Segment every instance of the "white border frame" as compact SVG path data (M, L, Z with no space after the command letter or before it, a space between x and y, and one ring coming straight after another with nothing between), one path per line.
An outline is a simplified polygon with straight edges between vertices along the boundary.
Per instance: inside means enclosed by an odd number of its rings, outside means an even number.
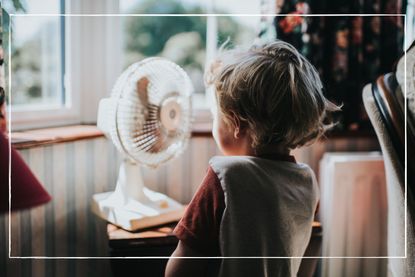
M10 220L11 216L11 145L9 145L9 214L8 226L9 232L9 249L8 253L10 259L61 259L65 260L70 259L153 259L227 259L265 259L291 259L295 258L300 259L357 259L355 258L364 259L406 259L407 257L407 171L407 167L405 166L405 252L405 256L317 256L306 256L308 257L298 256L285 257L277 256L237 256L195 257L182 257L160 256L134 257L109 257L105 256L95 257L71 257L61 256L57 257L39 256L24 256L26 257L11 256L11 224ZM403 45L406 45L406 41L407 21L406 14L309 14L305 15L295 14L230 14L233 16L288 16L315 17L343 17L354 16L371 17L375 16L386 17L391 16L404 17L404 41ZM228 14L60 14L60 16L71 17L112 17L133 16L137 17L141 16L145 17L156 16L177 17L181 16L215 16L219 17L224 16L231 16ZM9 73L9 89L11 84L11 33L11 23L9 26L9 63L8 67ZM406 50L404 46L404 61L405 67L404 80L407 80L407 61ZM406 137L407 131L405 127L405 165L407 164L407 141ZM29 16L56 16L56 14L37 14ZM20 14L10 14L10 22L14 16L28 16ZM407 120L407 104L405 100L405 123ZM407 94L407 87L405 81L404 92L405 97ZM10 134L10 126L11 118L9 121L9 136ZM9 115L11 110L10 104L9 106Z

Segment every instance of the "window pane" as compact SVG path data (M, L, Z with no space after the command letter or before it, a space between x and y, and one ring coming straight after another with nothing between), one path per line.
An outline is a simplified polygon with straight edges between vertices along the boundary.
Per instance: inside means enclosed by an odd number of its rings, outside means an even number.
M29 109L48 108L60 106L65 104L65 100L63 86L64 63L63 54L64 37L62 33L63 17L57 16L31 16L30 13L36 13L40 7L32 6L29 4L26 9L27 15L12 18L12 38L11 45L12 49L11 62L12 73L11 78L12 83L11 88L13 109ZM59 1L54 1L50 0L44 5L49 4L47 10L58 15L60 11Z
M246 46L248 47L253 44L260 30L260 25L261 17L253 15L262 13L260 7L261 1L250 1L228 0L226 1L214 1L214 12L221 14L229 14L229 16L217 17L218 35L218 47L228 39L229 39L230 46ZM264 11L268 13L272 11ZM246 14L245 16L239 14Z
M231 0L221 1L215 0L211 0L214 1L214 10L216 13L239 14L259 14L260 12L260 6L263 5L262 1L256 0L258 1L249 1ZM268 10L267 12L272 13L273 11ZM273 1L269 1L270 3L274 3Z
M218 40L217 42L219 47L225 42L229 39L229 46L240 46L247 47L251 46L254 42L257 36L257 31L258 27L259 17L237 16L221 16L217 18L217 26L218 32L217 36Z
M150 56L158 56L165 57L182 66L189 75L195 88L194 103L195 108L206 108L207 103L204 96L206 90L203 77L206 63L206 42L208 29L207 16L178 16L174 17L158 16L127 16L123 18L124 67ZM216 3L219 1L206 2L190 0L166 0L156 1L152 0L134 1L120 0L120 12L127 14L189 14L208 13L206 7L215 3L213 11L220 13L231 14L227 16L220 16L215 19L215 43L219 46L229 38L231 45L252 45L257 36L260 18L256 16L252 17L242 16L231 16L232 13L243 12L234 8L237 6L251 13L259 13L259 3L251 4L242 4L235 2L233 6L223 3Z
M120 6L120 12L124 14L151 13L158 14L160 13L165 14L170 13L183 14L187 14L206 13L206 8L207 2L211 0L204 1L196 0L119 0Z
M127 16L123 18L124 48L124 68L133 63L141 60L147 57L156 56L164 57L180 65L189 74L197 94L204 94L205 90L204 85L203 78L206 50L206 17L200 16L180 16L176 17L160 16L152 16L148 17L136 16ZM202 8L195 3L182 3L179 1L121 1L121 11L127 13L132 13L136 14L140 13L171 13L175 14L194 13L201 13Z

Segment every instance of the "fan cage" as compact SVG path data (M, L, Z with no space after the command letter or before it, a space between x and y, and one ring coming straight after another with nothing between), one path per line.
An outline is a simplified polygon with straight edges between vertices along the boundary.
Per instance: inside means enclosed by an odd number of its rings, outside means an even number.
M151 167L155 167L176 157L182 153L186 147L190 138L192 115L191 96L193 92L193 87L189 77L181 67L170 61L163 58L149 58L140 62L134 63L123 72L116 82L111 95L114 105L108 112L108 117L110 128L109 134L117 149L133 160ZM167 98L171 98L178 102L181 108L180 124L175 132L169 132L162 125L160 121L160 109L162 104ZM143 78L148 78L147 95L149 103L144 103L140 98L137 88L137 82Z

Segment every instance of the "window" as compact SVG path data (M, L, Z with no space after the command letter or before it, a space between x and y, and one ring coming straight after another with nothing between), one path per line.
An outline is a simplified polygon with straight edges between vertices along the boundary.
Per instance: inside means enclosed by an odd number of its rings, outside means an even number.
M212 0L207 3L193 0L168 0L155 1L149 0L137 1L120 0L120 12L124 14L178 14L174 17L166 16L127 16L122 19L123 37L123 64L124 68L133 63L150 56L160 56L165 57L182 66L189 75L195 88L193 105L196 110L208 109L207 104L203 77L206 63L210 61L218 47L229 38L231 45L251 45L255 38L259 21L259 17L243 16L205 16L206 13L218 13L227 14L239 12L250 13L259 13L259 3L244 4L239 1L223 1L217 4ZM236 10L235 6L243 9ZM184 14L193 14L188 17Z
M10 77L11 83L9 104L11 104L12 114L12 130L41 126L45 126L53 122L53 117L63 119L65 113L70 115L72 106L70 92L65 89L66 60L65 55L65 17L58 15L65 12L65 1L55 0L45 0L40 3L36 1L24 1L24 15L19 11L10 10L16 14L10 17L12 31L10 44L11 48L11 72ZM36 15L40 13L50 15Z
M220 45L229 37L233 45L240 45L248 47L255 41L259 32L260 22L261 18L256 14L260 14L260 1L240 1L236 0L218 1L212 1L213 3L211 9L213 13L222 14L229 14L229 16L224 16L216 17L217 23L217 30L218 46ZM270 10L265 12L270 13Z
M104 1L62 0L46 0L41 2L33 0L20 0L25 6L26 16L13 16L11 77L12 83L11 90L12 130L82 123L95 124L98 104L103 97L108 97L119 74L130 64L150 56L163 56L182 66L191 78L195 88L193 105L197 114L209 115L203 77L206 62L211 60L219 46L229 37L232 45L252 44L258 32L259 17L233 16L206 16L206 13L259 13L259 3L239 3L234 0L217 3L213 0L202 2L194 0L108 0ZM128 16L138 14L174 14L179 15L174 17L162 16ZM127 16L89 16L97 13L127 14ZM58 16L64 12L86 16ZM50 15L45 16L38 13Z
M11 79L13 108L16 110L31 110L55 107L59 107L66 104L65 92L63 84L64 68L65 59L63 54L64 36L64 32L61 27L63 17L54 16L52 17L42 17L24 16L24 17L13 17L13 26L11 47Z

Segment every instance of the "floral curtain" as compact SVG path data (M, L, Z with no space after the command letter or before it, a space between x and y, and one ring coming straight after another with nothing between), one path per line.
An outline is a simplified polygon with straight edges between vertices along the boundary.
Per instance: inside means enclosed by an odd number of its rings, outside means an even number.
M361 95L363 86L369 82L373 81L381 74L393 71L395 64L403 52L404 17L395 14L405 14L406 3L399 0L325 0L321 1L313 0L276 0L277 9L281 15L275 18L274 23L277 38L291 43L316 66L322 78L327 96L338 104L343 104L343 111L338 115L340 123L337 128L343 130L366 130L370 128L370 124L362 104ZM309 17L291 16L286 14L300 15L305 14L327 14L327 16L313 16ZM356 14L387 14L387 16L356 16ZM329 16L329 14L344 14L344 16ZM345 14L355 14L349 17Z

